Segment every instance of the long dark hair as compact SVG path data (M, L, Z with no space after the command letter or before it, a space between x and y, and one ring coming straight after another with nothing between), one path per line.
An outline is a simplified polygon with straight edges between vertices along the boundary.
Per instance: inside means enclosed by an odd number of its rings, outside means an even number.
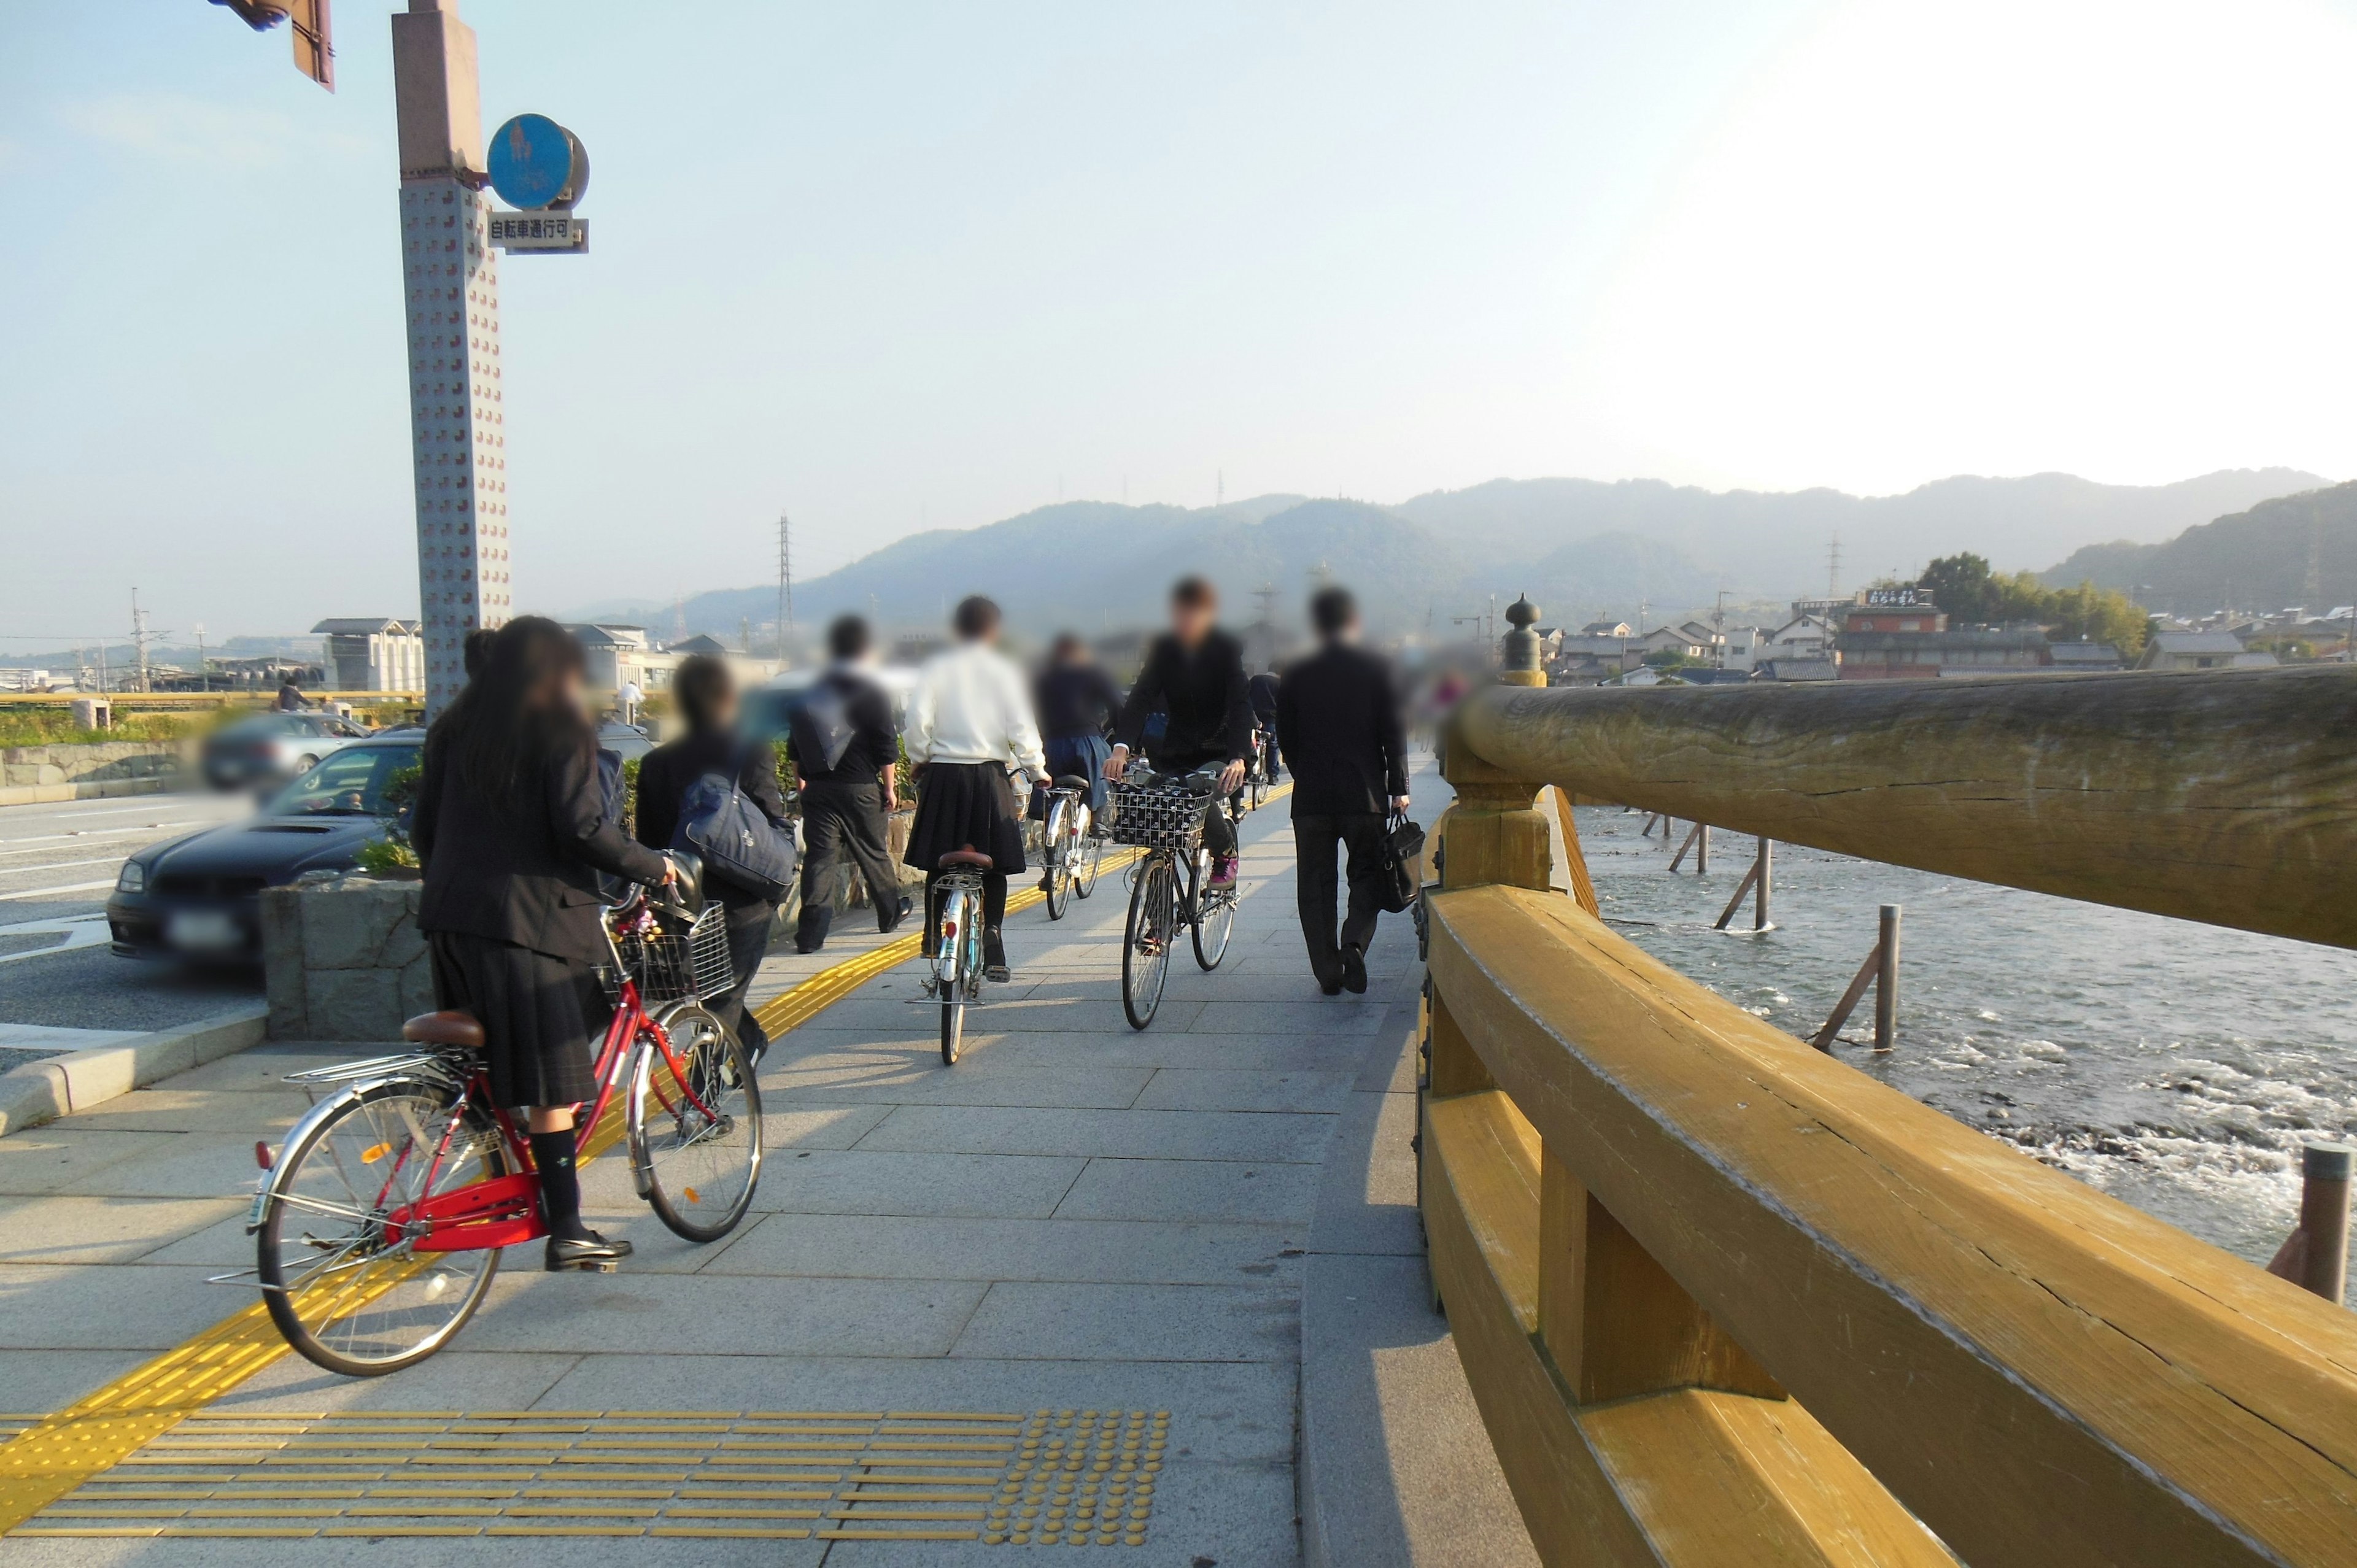
M555 621L529 615L506 623L490 640L479 671L431 726L426 750L453 769L467 789L500 809L561 750L589 744L591 734L582 715L563 699L565 678L586 671L586 660L579 643Z

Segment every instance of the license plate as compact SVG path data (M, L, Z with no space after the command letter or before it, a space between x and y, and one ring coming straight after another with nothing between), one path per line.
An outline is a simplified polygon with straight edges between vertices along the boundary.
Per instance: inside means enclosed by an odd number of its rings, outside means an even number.
M192 951L216 951L242 946L243 935L236 919L223 911L179 911L169 916L165 928L165 941L173 948Z

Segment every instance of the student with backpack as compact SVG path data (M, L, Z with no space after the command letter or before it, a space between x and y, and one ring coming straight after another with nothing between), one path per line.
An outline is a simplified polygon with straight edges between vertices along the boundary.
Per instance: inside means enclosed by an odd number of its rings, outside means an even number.
M757 1062L769 1045L765 1031L743 1002L765 953L782 886L765 879L759 882L694 843L695 832L715 811L748 807L759 818L749 825L791 846L791 832L770 745L745 743L737 733L737 694L728 666L716 658L696 654L683 660L673 675L672 696L687 726L685 736L649 751L640 764L635 832L640 843L659 850L695 847L703 856L703 892L725 909L735 981L729 991L703 1000L720 1020L735 1029L749 1058Z
M804 955L822 950L831 927L837 866L847 857L867 886L881 932L891 933L909 911L887 841L888 815L899 808L896 777L899 746L888 696L867 671L873 640L866 622L854 614L834 619L827 631L831 663L795 711L788 753L797 774L806 846L795 948Z

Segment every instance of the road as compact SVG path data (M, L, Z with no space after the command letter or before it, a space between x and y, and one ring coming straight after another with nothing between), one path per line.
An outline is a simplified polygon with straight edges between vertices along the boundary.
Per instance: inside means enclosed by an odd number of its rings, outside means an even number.
M253 810L248 796L184 793L0 809L0 1069L35 1055L100 1043L107 1033L167 1028L259 995L259 975L242 971L210 973L117 958L108 950L103 903L127 854L157 841L241 818Z

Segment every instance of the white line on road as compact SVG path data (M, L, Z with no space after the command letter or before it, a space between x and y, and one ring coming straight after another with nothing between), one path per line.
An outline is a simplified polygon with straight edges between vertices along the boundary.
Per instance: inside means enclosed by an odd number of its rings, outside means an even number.
M0 937L48 935L59 935L64 940L55 945L0 956L0 965L103 945L111 940L111 929L103 914L0 926Z
M221 825L207 820L199 819L167 822L152 822L140 827L109 830L102 829L66 833L0 837L0 844L28 844L69 841L77 839L132 836L161 829ZM0 849L0 854L20 854L43 853L33 849L13 850Z
M28 875L68 868L101 865L119 865L124 857L117 854L104 857L58 862L15 867L0 868L0 876Z
M36 898L48 896L81 892L114 886L113 879L43 888L0 893L0 900L17 900Z

